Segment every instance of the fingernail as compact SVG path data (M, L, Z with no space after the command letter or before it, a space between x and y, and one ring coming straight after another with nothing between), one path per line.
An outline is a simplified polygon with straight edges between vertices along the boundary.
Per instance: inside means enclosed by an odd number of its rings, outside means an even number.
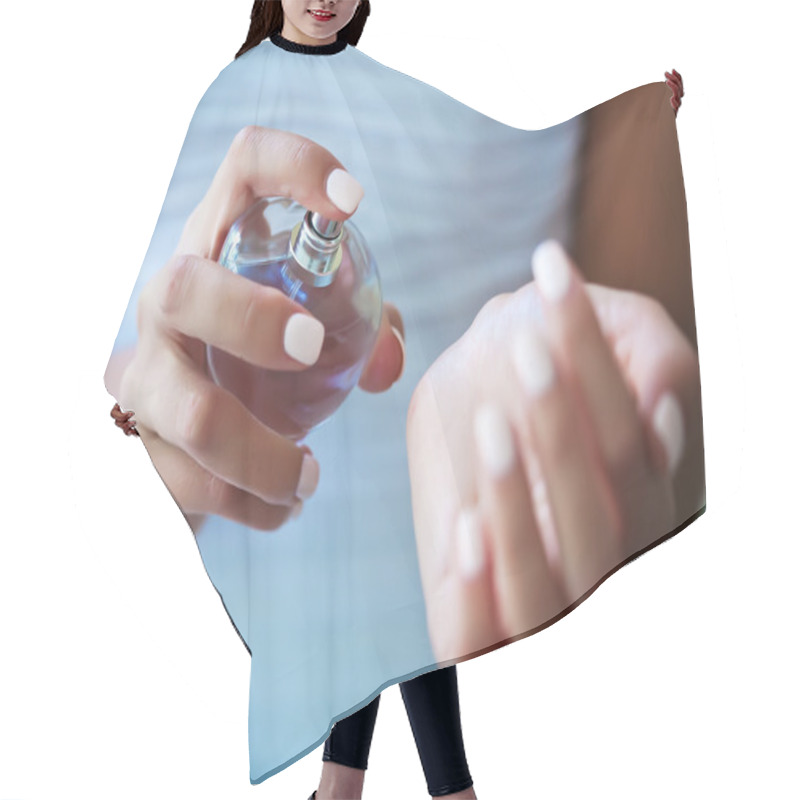
M480 456L490 473L496 478L500 478L510 472L515 460L513 436L510 426L504 414L497 406L487 404L479 407L474 420L474 431Z
M484 551L479 519L476 511L472 509L465 509L460 512L457 523L457 548L459 564L462 575L468 579L476 577L484 567Z
M404 372L406 360L406 356L405 345L403 337L400 331L395 326L390 326L393 333L399 342L401 347L402 353L402 360L400 372L395 380L395 382L399 381L402 376Z
M553 303L557 302L565 296L569 287L570 277L569 263L565 252L559 242L553 239L548 239L539 244L533 253L532 266L535 281L545 299Z
M295 504L292 511L289 516L289 519L296 519L301 513L303 509L304 503L301 501Z
M317 319L308 315L299 313L289 317L284 333L284 349L288 355L306 365L313 365L319 357L324 339L325 333L324 325Z
M515 368L518 376L526 392L532 397L536 397L542 394L555 382L555 369L547 345L542 336L534 326L527 330L519 332L514 339L512 355Z
M352 213L357 207L364 195L364 189L354 177L344 170L338 168L331 172L327 180L326 189L329 200L345 213Z
M667 453L669 470L670 475L674 475L683 453L684 447L684 430L683 417L679 402L673 393L665 393L658 402L653 413L653 426Z
M318 462L313 456L306 454L303 459L300 475L296 491L296 496L302 500L308 499L315 491L318 485L320 474L320 467Z

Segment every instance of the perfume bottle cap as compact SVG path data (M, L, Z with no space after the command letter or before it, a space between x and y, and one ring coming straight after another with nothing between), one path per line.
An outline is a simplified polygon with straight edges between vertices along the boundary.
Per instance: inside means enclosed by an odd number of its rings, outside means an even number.
M316 212L310 213L310 224L319 235L327 239L334 239L338 237L343 227L343 223L339 221L329 219Z
M316 212L307 211L303 219L293 230L290 242L291 255L299 266L311 273L311 278L315 286L323 286L331 283L341 263L342 256L341 249L344 227L342 222L329 219Z

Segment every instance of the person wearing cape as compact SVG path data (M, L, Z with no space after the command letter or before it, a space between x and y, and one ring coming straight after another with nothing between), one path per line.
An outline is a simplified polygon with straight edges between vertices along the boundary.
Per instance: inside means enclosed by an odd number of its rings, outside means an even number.
M369 58L343 39L307 46L276 34L250 47L223 70L202 97L190 124L152 239L112 349L104 384L120 405L121 424L139 433L161 478L193 529L206 571L252 658L249 725L251 782L261 782L320 745L336 722L372 702L383 688L456 663L540 630L570 611L620 566L682 529L705 510L702 417L686 212L674 116L662 82L640 87L550 128L531 132L509 127ZM375 347L360 377L359 388L298 445L260 424L239 400L211 380L206 347L211 344L264 369L299 372L313 364L323 342L318 327L299 303L230 272L217 263L227 230L259 196L288 196L329 220L353 219L375 257L383 302ZM346 2L287 0L322 23Z

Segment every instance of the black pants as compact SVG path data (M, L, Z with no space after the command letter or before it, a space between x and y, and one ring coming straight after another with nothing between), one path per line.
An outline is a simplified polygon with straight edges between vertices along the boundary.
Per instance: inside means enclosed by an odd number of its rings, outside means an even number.
M452 666L425 673L412 680L399 684L419 754L430 795L436 797L461 791L473 785L466 759L461 729L456 667ZM324 747L323 760L359 769L366 770L380 698L379 694L370 704L334 725Z

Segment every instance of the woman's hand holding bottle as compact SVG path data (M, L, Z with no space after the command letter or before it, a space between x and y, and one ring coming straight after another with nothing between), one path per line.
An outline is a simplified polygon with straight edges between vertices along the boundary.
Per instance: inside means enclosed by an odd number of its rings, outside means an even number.
M190 215L175 253L142 290L137 309L138 340L134 353L122 354L117 368L107 370L106 385L124 409L135 410L137 429L161 477L195 531L206 513L221 515L257 529L273 530L281 526L317 488L320 466L307 446L298 446L259 422L236 397L213 382L206 365L206 345L213 345L264 369L300 371L317 361L326 331L318 320L281 292L231 272L216 262L227 231L236 218L259 197L285 195L331 219L344 220L352 214L363 196L362 188L329 152L308 139L289 133L249 125L237 134L205 197ZM358 385L369 392L385 391L398 379L403 367L402 321L396 308L385 303L378 338Z
M536 280L512 294L498 295L485 305L467 332L432 365L415 392L409 411L407 435L416 536L432 641L439 662L467 655L530 631L555 618L627 558L667 534L702 507L703 465L699 367L696 351L657 301L640 294L585 284L560 247L551 241L536 249Z

